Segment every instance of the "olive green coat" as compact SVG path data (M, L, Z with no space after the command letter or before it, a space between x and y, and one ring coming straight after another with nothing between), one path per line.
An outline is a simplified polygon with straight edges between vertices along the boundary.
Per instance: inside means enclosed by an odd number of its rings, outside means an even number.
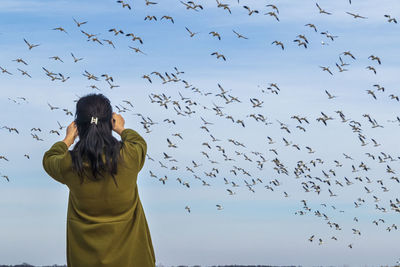
M155 256L149 229L142 205L139 197L137 185L137 175L144 165L147 145L144 139L135 131L131 129L125 129L121 134L123 145L120 152L123 159L118 164L117 173L115 177L118 184L117 188L110 174L104 174L104 178L99 181L93 181L86 178L81 186L77 173L72 170L72 160L67 145L62 141L57 142L43 155L43 166L46 172L57 181L66 185L69 189L66 234L66 243L67 263L68 267L155 267ZM85 169L90 173L89 163L84 162Z

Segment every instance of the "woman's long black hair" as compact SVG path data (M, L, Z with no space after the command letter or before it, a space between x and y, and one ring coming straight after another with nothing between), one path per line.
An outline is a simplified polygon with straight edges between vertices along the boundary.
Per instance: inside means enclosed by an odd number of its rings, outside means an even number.
M83 175L84 171L83 161L89 161L93 178L86 174L88 178L97 181L104 177L101 171L106 171L110 173L117 187L118 185L114 176L117 172L117 163L119 159L120 151L122 143L112 136L112 107L108 98L101 94L94 94L92 93L80 98L76 105L75 122L78 132L79 140L70 152L73 164L73 168L78 174L82 184L84 179ZM97 118L97 124L94 122L91 123L92 117ZM106 162L103 162L102 156L104 152Z

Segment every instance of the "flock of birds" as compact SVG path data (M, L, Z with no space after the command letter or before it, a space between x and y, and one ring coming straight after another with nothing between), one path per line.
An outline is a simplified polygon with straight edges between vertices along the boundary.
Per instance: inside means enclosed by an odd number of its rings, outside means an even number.
M301 144L282 136L286 134L292 136L306 132L312 120L300 115L291 115L290 120L297 124L295 128L284 122L270 120L260 112L265 104L265 99L253 97L241 99L218 82L218 92L205 92L181 76L186 73L175 67L173 72L162 72L156 71L140 76L150 84L158 82L162 85L169 84L180 84L188 93L179 93L179 97L173 98L164 92L148 94L150 104L160 106L162 112L172 112L176 117L170 117L158 122L152 120L149 116L134 112L134 105L127 98L115 107L119 113L130 112L139 117L145 133L153 132L152 128L162 124L171 129L177 129L178 117L185 117L192 122L197 118L201 123L200 129L210 138L201 144L204 148L200 153L207 163L192 160L188 166L179 166L172 152L180 147L179 141L184 140L184 133L177 132L165 138L167 151L158 160L146 154L148 161L158 162L157 171L149 170L149 176L164 185L170 182L170 177L178 173L176 183L188 189L196 185L198 179L200 186L211 186L213 179L223 179L227 194L236 196L238 188L244 187L254 194L256 187L261 186L267 191L274 192L282 190L283 197L287 198L291 195L281 188L284 183L280 178L268 180L251 174L254 170L274 172L276 177L291 177L298 179L301 192L338 198L341 187L356 186L365 189L365 195L357 197L354 202L354 208L358 208L372 202L377 212L384 214L389 212L400 213L400 198L391 199L387 205L381 203L380 195L399 188L400 180L398 173L393 166L400 158L383 151L376 153L369 151L364 153L371 162L355 158L345 153L331 163L317 156L309 161L302 159L298 160L295 166L288 166L278 157L282 150L291 148L312 155L319 154L308 144ZM217 125L219 119L225 119L243 130L252 119L261 127L275 125L283 132L281 137L266 136L264 142L269 146L267 155L260 151L248 151L245 143L231 138L226 140L220 139L212 131L213 125ZM382 145L375 138L367 136L363 131L368 125L372 128L385 127L369 114L363 114L366 123L347 117L342 110L337 110L333 116L322 112L313 121L318 124L328 126L330 120L338 119L350 128L362 147L378 147ZM342 226L335 221L335 217L308 206L307 199L302 199L302 209L295 212L296 215L312 214L325 220L328 226L336 230L342 230ZM97 75L85 69L81 74L91 83L88 87L100 91L98 82L102 80L112 89L120 87L109 73ZM84 29L88 21L79 21L73 18L75 25L87 41L116 48L115 42L112 38L104 39ZM14 75L17 71L28 78L33 78L24 67L29 65L29 59L16 57L13 61L20 65L14 70L8 70L5 65L0 66L1 75ZM350 51L343 51L335 64L338 73L349 71L349 66L358 58ZM66 126L57 121L58 128L46 130L34 126L30 130L31 137L38 141L45 141L39 136L47 133L62 136ZM224 108L235 103L242 106L247 105L253 112L241 117L226 113ZM143 45L143 38L133 33L117 28L112 28L107 30L115 39L119 34ZM42 67L45 75L49 81L67 82L71 77L65 74ZM376 75L378 67L383 64L382 57L373 54L368 57L370 64L364 68ZM282 21L278 5L267 3L264 15L272 17L278 22ZM384 165L387 176L374 179L366 176L367 171L378 165ZM377 217L370 222L375 225L385 225L385 229L389 232L398 230L398 224ZM280 85L271 82L261 92L277 98L281 91ZM366 91L373 99L377 100L377 94L385 94L385 86L375 83ZM191 1L180 1L184 9L200 12L204 9L202 5ZM292 42L307 49L311 43L305 34L298 34ZM47 103L50 111L62 110L66 116L73 116L72 110ZM26 48L33 53L41 44L23 38ZM351 167L351 172L355 177L340 177L335 174L346 166ZM320 44L327 45L339 37L326 31L319 32L328 39ZM232 15L232 5L216 0L216 6ZM264 12L245 5L242 7L248 16L254 16ZM29 104L26 97L7 98L15 104ZM307 240L311 242L317 241L320 246L328 241L313 234ZM358 218L354 217L351 230L354 235L361 236L361 232L356 225ZM333 15L333 11L328 11L316 3L316 12L325 15ZM252 38L232 28L233 33L238 39L248 40ZM4 125L0 127L12 134L20 134L19 130L14 127ZM329 66L319 66L322 71L334 77L334 69ZM133 8L129 1L118 0L117 4L129 10ZM212 30L208 35L219 40L224 37L222 33ZM84 58L71 53L71 62L79 64ZM210 54L225 61L227 57L220 51L215 51ZM397 24L397 19L385 13L383 17L390 23ZM200 96L208 98L212 105L205 105L195 97ZM345 12L355 19L369 19L357 13ZM63 63L67 60L53 54L49 59ZM190 39L200 33L185 27ZM64 27L58 26L50 30L70 34ZM174 25L174 17L165 14L159 20L168 20ZM274 40L272 44L285 49L284 41ZM229 173L224 175L219 165L230 166ZM146 15L143 20L157 21L157 17L153 15ZM128 48L145 55L141 48L129 45ZM399 102L399 96L393 93L386 96L393 100ZM328 100L332 100L338 97L325 90ZM0 161L9 162L7 155L2 151ZM318 32L316 25L309 23L304 26ZM172 174L156 175L164 169L176 173ZM145 5L151 7L159 3L145 0ZM400 116L387 122L400 124ZM213 113L213 119L205 118L204 112ZM253 169L243 168L241 162L252 165ZM216 204L216 210L224 210L222 204ZM10 183L10 177L2 173L2 177ZM191 207L186 204L185 209L188 213L192 212ZM192 174L194 181L182 177ZM371 189L373 185L379 185L379 190ZM338 236L331 236L331 240L338 240ZM327 203L320 203L321 207L327 207ZM24 154L25 158L30 159L30 154ZM208 169L200 172L201 166ZM346 245L351 249L354 243ZM224 104L216 105L217 100ZM232 176L230 180L223 176ZM238 181L244 177L242 184ZM338 209L331 204L333 210Z

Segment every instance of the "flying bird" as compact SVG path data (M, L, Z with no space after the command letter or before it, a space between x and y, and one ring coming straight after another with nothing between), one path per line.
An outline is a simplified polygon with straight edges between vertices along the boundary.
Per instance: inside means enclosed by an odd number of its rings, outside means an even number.
M278 14L279 14L279 10L278 10L277 6L276 6L272 4L268 4L267 6L266 4L266 7L270 7L276 11L277 13Z
M123 8L127 7L130 11L131 10L131 6L127 3L124 2L126 1L120 0L119 0L116 2L121 4Z
M29 50L30 50L35 47L39 46L41 44L31 44L25 39L23 39L24 41L28 46Z
M274 44L278 46L278 45L281 46L281 49L284 50L284 44L281 42L276 40L274 41L270 44Z
M217 59L220 58L221 58L225 61L226 61L226 57L224 55L217 52L214 52L210 54L212 55L216 55Z
M200 32L192 32L186 27L185 27L188 32L189 32L190 36L191 37L192 37Z
M83 60L83 58L79 58L75 57L73 53L71 53L72 58L73 56L74 63L76 63L81 60Z
M315 25L310 23L304 25L314 29L315 32L317 32L317 29Z
M234 30L232 30L237 36L239 38L248 39L248 38L238 33Z
M172 17L170 16L165 15L161 17L161 20L164 18L171 21L173 24L174 22L174 21Z
M328 99L332 99L338 97L333 95L331 95L326 89L325 91L328 96Z
M322 68L323 71L327 71L329 74L333 75L329 68L329 67L320 66L318 67Z
M332 15L332 13L326 11L319 6L317 2L316 5L318 7L319 11L319 13L323 14Z
M153 5L158 4L156 2L152 2L148 0L145 0L145 2L146 6L151 5Z
M67 34L69 33L62 27L57 27L52 29L53 30L59 30L61 32L65 32Z
M367 19L367 17L361 16L359 14L355 14L350 12L345 12L348 14L352 16L354 17L352 18L358 18Z
M392 18L391 15L386 14L383 16L389 20L387 20L389 23L394 22L396 25L397 23L397 22L396 18Z
M248 14L249 16L253 14L254 13L259 13L259 11L257 10L252 10L247 6L243 6L243 9L244 7L247 11L248 9Z
M73 17L74 22L78 25L76 26L79 27L82 25L87 23L87 21L79 22L74 18Z
M214 31L210 31L212 32L209 32L210 35L211 33L213 37L217 37L220 41L221 39L221 37L219 33Z
M263 15L268 15L273 17L278 21L280 21L276 13L272 11L266 13Z

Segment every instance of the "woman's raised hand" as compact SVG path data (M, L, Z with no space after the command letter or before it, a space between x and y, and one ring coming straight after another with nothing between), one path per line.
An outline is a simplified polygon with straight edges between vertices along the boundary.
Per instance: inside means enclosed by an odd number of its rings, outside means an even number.
M75 123L75 121L72 121L67 128L66 133L66 135L63 141L67 144L68 147L72 145L74 142L74 141L78 135L77 127Z
M112 130L121 135L122 131L126 128L124 128L125 121L123 117L121 115L114 112L113 111L112 118Z

